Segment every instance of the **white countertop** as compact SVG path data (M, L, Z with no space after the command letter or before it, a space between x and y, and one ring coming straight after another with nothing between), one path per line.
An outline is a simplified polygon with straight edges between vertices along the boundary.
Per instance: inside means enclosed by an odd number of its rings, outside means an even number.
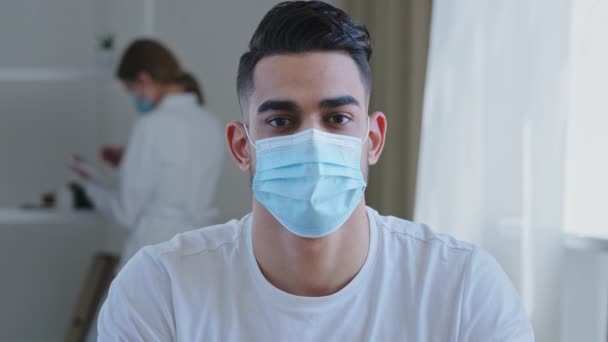
M52 224L92 224L101 222L102 218L98 214L93 211L87 210L77 210L69 211L53 209L32 209L10 208L0 208L0 225L5 225Z

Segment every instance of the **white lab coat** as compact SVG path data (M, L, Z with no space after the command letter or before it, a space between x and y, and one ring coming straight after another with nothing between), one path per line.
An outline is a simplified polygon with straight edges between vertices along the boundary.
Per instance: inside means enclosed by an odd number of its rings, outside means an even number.
M140 117L136 122L132 130L129 142L118 171L118 185L112 186L106 180L94 179L85 182L85 189L98 211L129 229L130 233L122 257L122 265L143 246L160 243L169 239L178 233L216 223L217 209L214 202L216 187L223 163L223 136L224 128L219 119L197 104L195 94L167 95L154 111Z

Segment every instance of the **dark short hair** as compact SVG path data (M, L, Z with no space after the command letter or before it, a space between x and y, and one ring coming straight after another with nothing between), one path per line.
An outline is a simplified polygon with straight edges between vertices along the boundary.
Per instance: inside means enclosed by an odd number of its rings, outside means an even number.
M239 66L237 78L237 92L240 99L244 96L250 96L254 89L253 74L255 66L262 58L273 55L311 52L318 51L335 51L347 53L357 65L366 90L371 92L371 69L369 63L372 51L369 33L365 25L354 22L350 16L340 9L321 1L287 1L278 4L265 15L253 35L249 44L249 50L241 56Z

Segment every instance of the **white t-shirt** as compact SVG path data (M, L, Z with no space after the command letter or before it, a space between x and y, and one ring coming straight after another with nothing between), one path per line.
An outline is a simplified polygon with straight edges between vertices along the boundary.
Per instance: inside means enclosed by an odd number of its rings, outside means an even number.
M279 290L266 280L258 267L252 248L251 215L220 225L180 234L168 242L142 249L123 269L113 283L99 318L99 341L323 341L468 341L534 341L533 333L517 293L501 268L490 255L471 245L433 232L425 226L396 218L383 216L368 208L370 223L370 246L367 258L361 270L349 284L337 293L324 297L299 297Z

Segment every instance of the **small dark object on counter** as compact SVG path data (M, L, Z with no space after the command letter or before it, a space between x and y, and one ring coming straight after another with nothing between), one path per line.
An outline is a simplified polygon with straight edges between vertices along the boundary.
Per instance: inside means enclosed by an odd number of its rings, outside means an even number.
M93 204L88 197L84 189L80 184L72 182L68 185L72 192L74 201L74 208L77 209L89 209L89 210L94 208Z
M42 207L45 208L55 208L56 204L56 197L54 193L44 193L42 196Z

